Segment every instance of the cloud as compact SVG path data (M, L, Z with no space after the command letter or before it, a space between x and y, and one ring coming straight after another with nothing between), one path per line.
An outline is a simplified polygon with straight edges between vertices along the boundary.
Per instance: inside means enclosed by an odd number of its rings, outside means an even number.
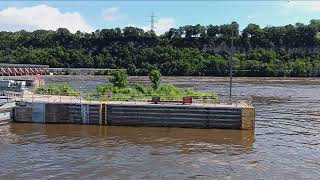
M288 6L286 6L290 9L300 10L309 11L320 11L320 1L289 1Z
M174 19L172 18L160 18L155 24L155 32L158 34L162 34L169 30L171 28L175 27L176 24Z
M109 21L113 21L125 18L126 16L126 14L123 14L121 13L119 8L115 7L110 7L112 8L105 9L103 12L103 16L104 20Z
M69 29L69 31L74 33L78 30L86 32L90 32L94 29L88 24L85 21L78 12L62 12L57 8L51 7L47 5L37 5L35 6L18 8L14 7L9 7L0 11L0 30L11 31L16 31L24 29L24 30L31 31L40 29L49 30L55 30L62 27Z
M248 20L252 20L256 18L256 14L249 14L247 17Z
M174 19L170 17L163 17L165 18L160 18L156 21L155 22L155 32L158 36L159 35L163 34L171 28L174 28L176 25L176 23ZM128 24L127 26L130 26L142 28L145 31L149 31L151 29L151 25L150 24L141 26L136 25L132 24Z

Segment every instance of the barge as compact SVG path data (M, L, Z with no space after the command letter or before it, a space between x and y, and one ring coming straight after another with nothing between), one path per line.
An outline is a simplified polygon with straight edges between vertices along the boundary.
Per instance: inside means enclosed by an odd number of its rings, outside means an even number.
M234 104L199 104L195 103L189 104L156 104L149 102L116 102L114 101L101 103L97 102L90 102L75 103L63 102L20 102L14 109L14 114L13 118L15 122L44 123L75 124L108 125L106 126L141 126L164 127L200 128L212 128L235 129L249 130L254 129L255 121L255 109L250 105L244 103Z

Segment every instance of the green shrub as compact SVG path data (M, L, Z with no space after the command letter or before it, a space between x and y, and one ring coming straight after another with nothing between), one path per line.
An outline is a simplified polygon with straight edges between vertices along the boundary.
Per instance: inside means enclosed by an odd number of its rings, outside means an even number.
M114 87L123 88L124 88L128 86L128 76L125 70L121 69L116 70L113 74L113 77L111 81L112 82Z
M97 85L95 89L95 92L99 94L105 94L109 92L112 92L113 90L113 86L108 84L106 85L102 84L104 85L101 84L99 85Z
M45 94L46 93L46 89L43 87L38 87L35 91L36 94Z
M59 87L57 85L51 84L49 85L48 86L45 91L46 91L47 94L51 94L56 95L54 94L59 94Z
M178 87L171 84L165 84L167 85L163 85L159 87L156 91L158 94L173 95L183 94L181 93L183 92L182 89L178 88Z
M70 89L67 93L68 96L75 96L79 95L80 91L79 89Z
M57 90L59 90L61 94L67 94L71 88L70 87L67 83L64 83L58 86L59 89Z
M135 87L136 90L141 93L146 94L147 92L147 91L146 87L142 84L136 84Z
M129 94L135 94L136 92L136 90L129 87L122 88L114 87L112 92L114 93Z
M158 88L160 85L161 73L157 70L152 70L149 74L149 78L152 84L152 88L154 89L158 89Z
M40 94L58 95L75 96L79 94L80 90L75 88L71 88L68 84L64 83L59 85L54 84L50 84L47 86L42 86L35 89L35 93Z
M95 89L89 92L83 94L82 97L87 100L96 100L98 101L101 95L105 95L108 93L112 93L112 96L107 100L119 100L123 101L132 100L151 100L151 96L159 96L163 100L182 100L182 96L190 96L197 97L205 99L213 99L217 98L216 97L215 93L211 92L202 92L194 91L192 88L182 89L178 87L171 84L167 84L161 85L156 89L152 87L145 86L142 84L136 84L135 87L122 87L112 86L110 83L105 85L97 85ZM60 85L51 84L47 86L43 86L39 87L35 90L35 93L40 94L64 95L71 96L76 96L80 94L80 90L75 88L71 88L68 84L65 83Z

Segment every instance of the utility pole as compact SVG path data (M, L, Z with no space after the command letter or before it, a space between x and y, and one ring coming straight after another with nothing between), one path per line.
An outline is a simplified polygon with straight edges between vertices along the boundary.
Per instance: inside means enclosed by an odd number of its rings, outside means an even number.
M232 80L233 72L232 74L233 66L232 68L233 64L233 42L234 36L233 38L234 34L233 36L233 30L232 28L231 44L231 48L229 64L229 89L230 87L229 92L229 102L232 103Z

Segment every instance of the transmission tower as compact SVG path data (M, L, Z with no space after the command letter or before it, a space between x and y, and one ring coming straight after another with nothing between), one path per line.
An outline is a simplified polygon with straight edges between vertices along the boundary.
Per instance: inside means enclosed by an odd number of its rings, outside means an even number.
M156 27L155 26L155 19L156 15L155 17L154 12L152 12L151 19L150 23L151 21L151 30L154 31Z

